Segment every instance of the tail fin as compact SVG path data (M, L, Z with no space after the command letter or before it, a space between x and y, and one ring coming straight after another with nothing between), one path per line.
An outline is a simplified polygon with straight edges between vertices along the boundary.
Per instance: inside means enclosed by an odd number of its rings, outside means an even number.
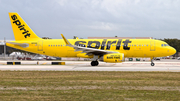
M25 22L18 14L19 13L10 12L9 15L13 31L14 35L16 41L21 40L38 39L40 39L31 29Z

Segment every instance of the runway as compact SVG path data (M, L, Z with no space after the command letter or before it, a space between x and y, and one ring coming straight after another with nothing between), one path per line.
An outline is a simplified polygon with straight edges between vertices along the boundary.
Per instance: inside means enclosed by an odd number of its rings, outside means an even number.
M21 70L25 71L27 70L40 71L165 71L176 72L180 72L180 62L154 62L155 64L155 66L150 66L150 62L132 62L114 63L109 63L101 62L100 61L99 66L92 66L90 65L90 61L65 61L66 65L49 65L49 62L51 61L39 61L40 65L34 65L32 61L23 61L29 63L28 65L25 65L25 63L22 65L2 65L3 62L1 60L0 65L0 70L8 70L12 71L17 70Z

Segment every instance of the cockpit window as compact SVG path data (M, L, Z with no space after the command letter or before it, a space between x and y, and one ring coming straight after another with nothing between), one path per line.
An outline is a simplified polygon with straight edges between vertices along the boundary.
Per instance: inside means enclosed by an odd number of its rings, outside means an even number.
M168 44L161 44L162 47L170 46Z

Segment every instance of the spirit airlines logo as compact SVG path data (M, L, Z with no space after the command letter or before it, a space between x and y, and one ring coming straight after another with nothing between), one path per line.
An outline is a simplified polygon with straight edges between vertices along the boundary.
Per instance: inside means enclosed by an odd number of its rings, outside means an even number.
M124 43L124 45L122 45L124 50L130 50L130 47L128 47L128 43L131 43L133 41L129 41L127 38L125 41L122 41L122 39L117 40L113 41L107 41L107 39L105 39L102 41L102 45L100 41L87 41L89 42L83 41L76 41L75 44L77 46L86 47L86 43L87 45L87 47L90 48L94 48L99 49L100 48L102 50L106 50L104 49L109 50L110 50L112 44L114 44L116 46L116 50L120 50L121 44L122 43ZM95 46L91 46L94 44L95 44ZM105 47L106 45L106 49Z
M21 32L22 30L22 34L23 34L25 38L30 37L31 34L27 32L30 32L23 27L26 25L22 25L20 21L18 19L16 15L12 15L11 17L13 21L13 24L16 24L18 27Z

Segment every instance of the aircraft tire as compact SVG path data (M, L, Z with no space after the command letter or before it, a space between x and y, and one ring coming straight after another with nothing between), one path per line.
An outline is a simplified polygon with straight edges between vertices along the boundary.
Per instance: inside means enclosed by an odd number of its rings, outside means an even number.
M154 66L156 64L152 63L151 62L151 66Z
M95 61L95 65L98 66L99 62L97 61Z
M92 61L91 64L91 66L96 66L100 63L97 61Z
M95 61L92 61L91 64L91 66L95 66Z

